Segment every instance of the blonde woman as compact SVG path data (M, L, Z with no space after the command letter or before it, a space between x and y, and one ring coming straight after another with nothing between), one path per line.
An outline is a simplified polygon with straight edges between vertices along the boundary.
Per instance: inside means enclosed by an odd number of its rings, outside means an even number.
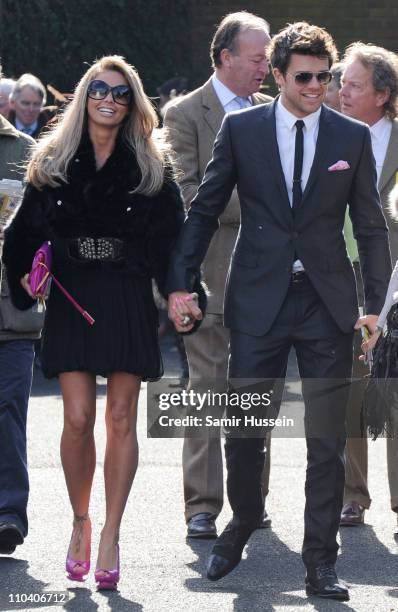
M61 440L61 458L74 518L66 566L68 578L82 581L90 570L91 524L89 514L89 502L96 460L95 442L93 432L96 414L96 374L107 376L106 428L107 440L104 464L106 515L99 546L95 576L99 588L116 588L119 578L119 531L122 517L138 463L136 428L137 406L141 381L155 379L163 375L157 335L157 312L152 298L151 278L155 278L163 294L169 255L182 221L183 206L162 147L154 138L157 118L136 71L119 56L103 57L90 67L77 86L73 100L52 132L39 141L27 169L28 184L22 205L6 234L4 253L14 302L20 309L32 305L27 278L35 250L46 240L51 242L53 254L53 272L73 296L96 320L90 327L53 283L48 301L43 344L43 370L47 377L59 376L64 405L64 427Z

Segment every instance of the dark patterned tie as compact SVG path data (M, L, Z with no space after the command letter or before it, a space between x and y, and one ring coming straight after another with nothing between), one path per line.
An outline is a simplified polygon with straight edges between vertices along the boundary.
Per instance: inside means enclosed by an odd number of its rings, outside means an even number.
M304 146L303 137L304 120L297 120L295 124L296 128L295 149L293 183L293 199L292 206L293 210L297 209L300 206L302 198L302 191L301 182L303 162L303 150Z

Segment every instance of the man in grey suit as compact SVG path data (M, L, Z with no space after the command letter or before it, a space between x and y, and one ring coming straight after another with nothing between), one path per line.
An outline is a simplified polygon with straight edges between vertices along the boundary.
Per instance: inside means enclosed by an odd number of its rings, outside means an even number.
M351 371L354 326L366 325L373 331L383 304L391 270L387 228L380 206L369 127L323 106L331 66L337 55L331 36L321 28L302 22L290 25L271 40L270 60L281 95L274 103L227 114L215 143L213 155L178 241L169 274L169 312L178 330L191 329L200 313L188 295L222 213L236 184L241 206L241 225L228 276L225 303L225 323L231 333L229 373L230 380L259 379L272 391L273 380L283 377L291 347L295 347L303 388L307 449L305 525L302 557L307 570L306 593L347 601L348 589L338 581L335 569L338 547L336 540L343 500L344 480L345 415ZM263 439L235 429L226 437L227 485L233 518L214 545L207 570L208 579L217 580L229 573L241 560L242 552L263 511L260 477L264 462ZM347 204L358 244L365 291L366 316L359 320L355 280L342 232ZM254 399L250 410L256 414Z
M382 206L387 220L391 253L393 262L398 261L398 226L388 213L388 197L398 178L398 127L397 110L398 88L398 58L396 54L383 48L361 43L355 43L346 50L340 95L343 114L367 123L370 128L373 152L376 162L378 185ZM362 404L364 385L361 378L369 373L369 368L357 359L360 354L361 334L357 332L355 342L353 376L354 380L348 406L348 437L346 449L346 477L343 507L341 517L341 524L345 526L353 526L363 523L365 510L370 507L371 501L367 480L368 464L368 448L367 439L360 436L360 413ZM387 464L392 510L398 513L398 438L387 438ZM352 257L357 279L359 302L363 306L363 290L359 267L358 252L354 247Z
M225 113L241 108L268 102L273 99L258 92L269 70L266 55L266 48L270 41L269 27L266 21L247 12L239 12L227 15L219 25L211 43L211 58L214 72L211 78L201 87L168 105L164 120L169 140L175 153L176 163L181 172L180 184L187 211L196 193L212 154L215 137L220 128ZM190 373L190 387L197 389L208 386L221 392L226 388L227 378L229 331L223 326L223 303L226 278L232 251L238 234L240 215L238 196L234 189L227 207L220 218L220 227L213 237L203 264L203 275L212 292L208 299L207 315L198 332L184 338ZM216 537L215 521L223 506L223 475L220 437L203 433L201 437L185 437L183 449L183 466L185 517L188 524L187 537L207 538ZM267 439L267 457L262 480L264 498L268 492L270 461L270 435ZM258 526L269 527L270 520L265 512Z

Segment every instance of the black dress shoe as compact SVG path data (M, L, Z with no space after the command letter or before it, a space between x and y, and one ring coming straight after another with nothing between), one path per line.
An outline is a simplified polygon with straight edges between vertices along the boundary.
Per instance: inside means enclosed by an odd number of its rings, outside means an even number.
M188 522L187 527L187 538L208 539L213 539L217 537L217 534L214 516L213 514L206 512L195 514Z
M355 526L360 525L364 523L364 517L365 507L361 505L356 501L352 501L345 504L342 509L340 520L340 526Z
M232 519L218 538L213 548L208 562L207 571L207 576L209 580L216 581L230 573L239 563L241 559L243 550L251 534L257 526L253 525L239 523L236 519Z
M18 527L14 523L8 522L0 522L0 554L11 554L16 550L16 546L22 544L24 540L22 533Z
M320 597L345 601L349 601L349 595L347 587L340 583L333 565L322 565L307 571L307 575L305 580L306 584L306 591L307 595L315 595Z
M262 516L257 527L257 529L266 529L271 527L271 523L272 523L271 519L268 514L265 508Z

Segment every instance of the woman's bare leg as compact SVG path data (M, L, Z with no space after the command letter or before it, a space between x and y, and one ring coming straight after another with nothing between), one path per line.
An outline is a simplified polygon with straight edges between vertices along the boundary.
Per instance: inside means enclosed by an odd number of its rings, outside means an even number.
M61 439L61 459L70 500L74 514L73 531L67 556L75 560L88 561L90 554L91 525L88 513L91 490L96 461L95 445L93 432L96 412L96 381L94 375L83 372L61 373L59 377L64 405L64 427ZM82 568L78 564L75 568L75 573L84 573Z
M104 468L106 503L106 520L102 530L97 563L97 568L108 570L115 568L116 564L116 545L119 539L119 530L122 517L138 464L138 444L136 432L137 410L141 379L131 374L121 372L112 374L108 378L106 417L107 439Z

